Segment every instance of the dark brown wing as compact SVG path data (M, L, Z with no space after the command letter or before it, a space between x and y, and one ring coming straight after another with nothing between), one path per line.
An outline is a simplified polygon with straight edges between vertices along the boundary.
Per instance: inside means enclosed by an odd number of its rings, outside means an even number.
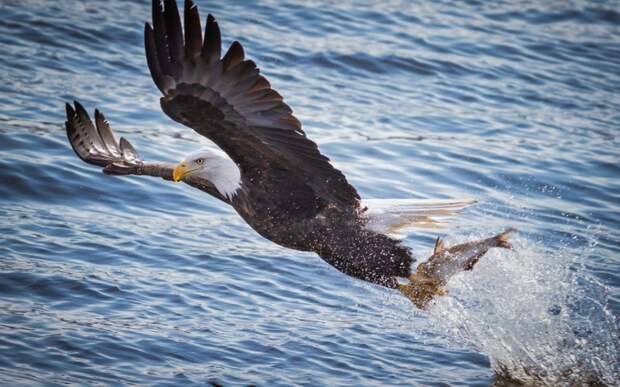
M152 77L164 96L161 100L162 109L173 119L188 126L213 141L229 155L240 167L242 172L260 169L263 174L273 167L289 170L292 176L303 179L318 195L330 202L345 206L358 206L359 196L354 187L349 184L342 173L331 165L328 158L321 154L316 144L306 137L299 121L294 117L290 108L259 72L254 61L244 59L244 51L240 43L234 42L222 59L220 31L216 20L209 14L206 23L204 42L202 38L198 9L190 0L185 1L184 24L184 34L175 0L164 0L164 9L159 0L153 0L153 28L147 23L145 27L145 43L147 60Z

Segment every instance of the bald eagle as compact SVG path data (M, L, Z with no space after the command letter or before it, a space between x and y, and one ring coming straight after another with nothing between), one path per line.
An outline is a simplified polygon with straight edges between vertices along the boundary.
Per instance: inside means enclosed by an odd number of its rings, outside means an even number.
M191 0L185 0L183 27L175 0L154 0L152 6L152 24L145 23L145 44L148 67L155 84L162 93L161 107L170 118L190 128L215 143L222 151L202 150L191 153L177 165L143 161L127 139L117 141L104 115L95 109L94 124L83 106L77 102L66 105L68 139L76 154L85 162L103 167L103 173L114 175L145 175L188 184L207 193L232 207L254 230L267 239L287 248L314 252L331 265L347 275L392 289L403 289L398 278L412 278L412 253L393 234L413 224L432 223L433 217L453 215L473 201L467 200L442 201L398 200L362 200L356 190L319 150L315 142L309 139L281 96L260 73L255 63L245 58L243 46L236 40L222 57L220 29L213 16L208 14L203 38L198 10Z

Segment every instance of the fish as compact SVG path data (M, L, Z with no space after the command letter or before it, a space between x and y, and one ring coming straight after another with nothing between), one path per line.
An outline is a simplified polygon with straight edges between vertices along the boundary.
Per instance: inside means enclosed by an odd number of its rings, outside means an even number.
M399 285L398 289L420 309L425 310L436 296L443 296L447 294L445 287L450 279L455 275L463 271L471 271L481 258L492 248L513 249L508 240L509 236L517 230L510 228L496 236L476 241L468 242L448 247L441 238L437 238L432 255L424 262L419 265L416 271L409 278L409 283Z

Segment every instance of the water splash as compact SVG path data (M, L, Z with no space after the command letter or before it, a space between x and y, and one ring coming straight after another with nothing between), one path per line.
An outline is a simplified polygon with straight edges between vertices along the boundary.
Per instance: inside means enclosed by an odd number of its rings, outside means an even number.
M552 250L541 242L535 242L523 236L513 238L514 252L495 249L485 257L473 272L457 275L449 285L450 297L441 298L429 311L432 324L460 344L470 345L489 356L493 368L500 378L540 385L615 385L620 378L620 344L617 324L613 315L606 307L606 288L588 275L580 263L594 252L595 242L576 248L567 242L561 243L562 247ZM481 235L470 235L462 239L473 240Z

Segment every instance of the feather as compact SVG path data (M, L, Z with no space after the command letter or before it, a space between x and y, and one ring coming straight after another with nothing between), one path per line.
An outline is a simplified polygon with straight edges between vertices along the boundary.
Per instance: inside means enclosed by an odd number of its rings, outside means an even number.
M154 32L149 23L145 23L145 48L147 60L147 64L150 72L155 84L159 88L162 93L165 93L165 90L163 86L163 76L158 57L156 45Z
M153 5L152 9L153 17L153 27L155 44L157 57L162 74L170 74L170 68L168 46L166 35L166 28L162 6L160 0L153 0Z
M200 18L198 9L191 0L186 0L184 10L185 47L185 56L188 58L194 58L200 54L202 46L202 35L200 23Z
M183 52L183 40L182 29L178 10L176 0L164 0L164 14L169 52L171 62L176 63L180 63Z
M366 207L365 215L368 221L366 227L373 231L389 234L400 235L414 228L440 228L443 220L457 215L465 208L477 202L471 199L451 200L402 199L364 199L361 204L362 208Z
M120 157L121 153L116 141L107 121L102 113L97 109L95 111L95 122L98 133L103 142L106 148L112 155Z
M79 102L74 101L76 115L77 119L77 123L78 127L82 129L81 131L81 135L90 145L92 147L99 151L105 149L105 146L90 118L87 112Z
M87 161L88 155L89 157L89 152L82 135L80 129L81 129L76 120L76 114L74 109L70 104L66 103L66 108L67 120L65 123L67 134L71 145L75 152L81 160Z
M222 60L223 64L224 72L229 70L240 63L244 60L244 51L242 45L238 41L234 41L231 45L229 49Z
M123 137L121 137L120 142L120 149L124 160L131 162L138 160L139 160L139 157L137 152L134 148L130 143L130 142Z
M213 16L210 13L207 18L205 29L204 45L202 49L202 56L208 63L212 63L219 60L221 56L221 35L219 27Z

